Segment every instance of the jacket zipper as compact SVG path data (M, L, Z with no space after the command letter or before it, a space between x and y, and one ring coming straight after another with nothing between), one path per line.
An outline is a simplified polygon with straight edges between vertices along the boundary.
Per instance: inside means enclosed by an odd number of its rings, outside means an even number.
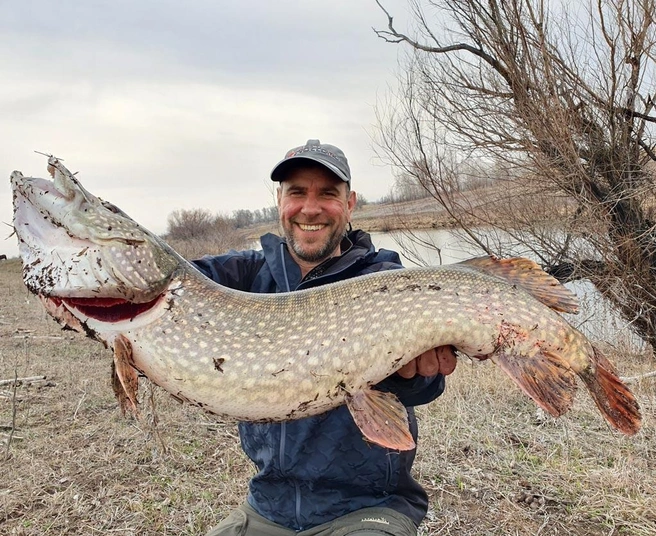
M280 431L281 432L280 439L279 462L281 475L285 473L284 453L286 444L286 422L282 421ZM299 529L297 530L302 530L300 517L301 507L301 493L299 484L294 478L295 494L295 510L296 524ZM283 260L283 271L287 288L287 292L291 292L290 285L285 263L285 243L280 243L281 257Z

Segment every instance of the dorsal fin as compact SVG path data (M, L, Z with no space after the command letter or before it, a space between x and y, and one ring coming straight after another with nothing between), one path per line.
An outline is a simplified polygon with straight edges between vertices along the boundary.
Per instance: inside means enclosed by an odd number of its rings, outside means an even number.
M520 257L503 259L487 256L469 259L459 263L501 278L524 289L535 298L544 304L557 311L568 313L578 313L578 300L575 294L565 287L559 281L542 270L540 266L532 260Z

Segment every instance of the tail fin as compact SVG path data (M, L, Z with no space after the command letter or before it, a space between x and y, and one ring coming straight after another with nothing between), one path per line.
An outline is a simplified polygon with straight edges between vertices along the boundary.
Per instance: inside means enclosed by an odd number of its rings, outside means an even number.
M591 359L593 365L579 375L585 383L594 401L604 417L611 425L627 435L634 435L641 427L641 416L639 406L634 396L629 389L619 378L615 368L609 360L593 345L593 355Z

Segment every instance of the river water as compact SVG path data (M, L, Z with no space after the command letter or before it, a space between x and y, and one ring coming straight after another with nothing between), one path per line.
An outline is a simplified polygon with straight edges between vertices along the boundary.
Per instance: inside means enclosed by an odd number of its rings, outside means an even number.
M398 251L401 255L405 266L450 264L476 256L485 254L464 241L458 234L448 230L426 230L413 232L413 238L402 232L372 233L372 239L376 247ZM588 281L584 280L565 284L578 296L580 303L580 312L576 315L564 315L570 323L579 329L594 341L602 341L615 347L621 351L639 352L644 350L644 343L632 333L628 326ZM520 250L518 254L530 256Z

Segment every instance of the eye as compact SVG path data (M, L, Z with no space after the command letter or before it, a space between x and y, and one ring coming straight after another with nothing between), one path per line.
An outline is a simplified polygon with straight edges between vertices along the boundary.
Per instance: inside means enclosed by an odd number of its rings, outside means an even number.
M123 211L119 208L111 203L103 200L102 203L103 206L112 212L116 214L123 214Z

